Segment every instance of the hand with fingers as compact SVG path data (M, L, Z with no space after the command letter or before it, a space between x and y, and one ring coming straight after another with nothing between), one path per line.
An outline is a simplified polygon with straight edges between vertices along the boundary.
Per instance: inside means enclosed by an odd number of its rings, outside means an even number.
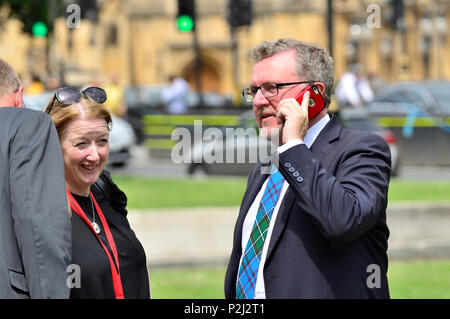
M308 119L308 104L310 93L306 92L303 98L301 105L293 98L284 99L279 103L277 116L279 125L280 123L282 132L280 144L282 145L293 139L298 139L302 140L305 136L308 129L309 120Z

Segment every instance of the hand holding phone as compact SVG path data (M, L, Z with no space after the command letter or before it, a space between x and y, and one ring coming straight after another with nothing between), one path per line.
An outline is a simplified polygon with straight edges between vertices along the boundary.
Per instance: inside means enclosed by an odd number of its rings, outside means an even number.
M319 112L325 108L325 101L317 86L313 84L309 84L295 99L293 98L285 99L279 102L277 116L282 132L280 140L280 145L282 145L293 139L303 139L308 129L309 121L315 117ZM306 110L308 113L308 122L306 119ZM303 101L305 96L308 96L308 100Z
M324 99L319 90L317 86L313 84L309 84L296 98L296 100L301 106L303 99L303 97L306 92L310 92L310 95L308 103L308 119L309 121L313 118L321 111L325 108L325 103Z

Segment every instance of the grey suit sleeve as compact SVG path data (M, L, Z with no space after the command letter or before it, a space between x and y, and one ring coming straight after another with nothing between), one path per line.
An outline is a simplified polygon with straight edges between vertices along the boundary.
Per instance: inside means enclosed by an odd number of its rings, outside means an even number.
M280 154L280 171L295 191L298 205L311 216L323 235L328 238L332 246L339 247L359 237L373 227L386 210L388 189L391 169L389 148L380 136L366 134L347 144L346 149L340 150L340 154L332 154L340 157L340 162L335 176L331 174L321 165L319 161L305 145L298 145ZM301 177L294 176L294 171L298 171Z
M69 216L65 190L64 166L59 142L56 131L50 119L44 112L27 112L27 116L20 126L10 148L10 182L12 211L15 231L18 245L24 269L25 276L31 298L69 298L70 291L66 284L67 273L66 269L71 260L71 224Z

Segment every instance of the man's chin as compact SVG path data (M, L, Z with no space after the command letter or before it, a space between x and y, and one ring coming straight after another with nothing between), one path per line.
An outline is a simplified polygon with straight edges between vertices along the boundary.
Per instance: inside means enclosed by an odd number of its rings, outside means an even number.
M271 142L277 146L280 144L281 138L281 128L279 127L263 127L259 129L261 137Z

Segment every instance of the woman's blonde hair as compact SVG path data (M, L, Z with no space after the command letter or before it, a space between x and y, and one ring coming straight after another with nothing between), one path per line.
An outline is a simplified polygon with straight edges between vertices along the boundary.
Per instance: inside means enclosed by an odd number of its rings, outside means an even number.
M64 134L65 130L70 122L76 119L83 118L104 119L106 122L110 131L112 124L111 114L104 104L97 103L83 96L77 103L75 103L70 105L62 104L55 98L50 101L46 108L46 113L50 107L52 108L49 114L56 128L60 142ZM51 106L52 102L53 100L53 106Z

